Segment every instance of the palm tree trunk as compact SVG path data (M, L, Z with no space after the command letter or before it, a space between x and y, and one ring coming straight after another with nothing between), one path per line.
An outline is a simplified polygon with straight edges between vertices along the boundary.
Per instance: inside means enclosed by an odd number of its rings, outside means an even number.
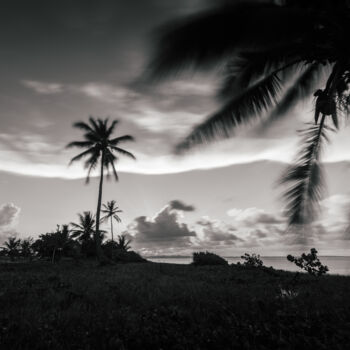
M103 254L101 246L100 229L99 230L100 222L100 215L102 199L103 180L104 176L104 161L105 155L103 150L102 152L101 163L100 176L99 189L97 206L96 217L96 230L95 235L96 251L97 257L100 262L103 260Z
M111 230L112 242L114 242L113 231L113 217L111 217Z

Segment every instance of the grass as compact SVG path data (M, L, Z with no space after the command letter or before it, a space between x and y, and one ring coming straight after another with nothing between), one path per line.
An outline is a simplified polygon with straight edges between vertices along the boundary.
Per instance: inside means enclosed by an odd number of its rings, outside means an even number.
M303 274L294 288L289 292L294 274L270 269L248 268L240 266L196 266L148 263L144 264L124 264L100 267L88 262L62 262L55 265L41 262L0 264L0 349L198 349L300 349L316 347L320 349L345 349L350 343L350 278L341 276L325 276L317 278Z

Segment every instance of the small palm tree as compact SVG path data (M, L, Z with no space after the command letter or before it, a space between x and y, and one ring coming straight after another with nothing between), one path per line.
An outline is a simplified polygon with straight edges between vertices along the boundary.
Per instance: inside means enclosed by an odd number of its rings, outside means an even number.
M116 243L116 248L119 249L127 251L132 247L130 245L131 241L132 240L128 240L126 236L124 235L118 235L118 239Z
M126 156L135 160L135 156L131 153L120 147L120 144L126 141L133 141L133 137L129 135L122 136L113 138L112 135L118 122L117 120L113 120L110 124L108 118L103 120L90 117L88 123L82 122L76 122L73 126L84 131L85 132L83 141L75 141L68 144L67 147L74 147L85 148L86 150L71 159L71 163L78 161L85 157L88 157L85 163L85 167L88 171L86 180L87 184L91 173L97 166L100 162L100 173L99 188L96 215L96 231L95 235L96 251L97 255L100 260L103 259L103 255L101 247L100 230L100 216L104 174L105 169L108 177L111 168L114 175L115 180L118 181L118 177L115 165L118 155Z
M79 223L70 223L73 229L71 231L71 238L76 238L81 242L85 242L94 238L95 232L95 221L94 217L92 213L88 211L86 211L82 214L78 214L79 219Z
M14 260L15 257L19 256L20 253L21 239L16 239L16 237L9 237L7 241L6 240L4 244L5 246L5 250L7 254L10 258L12 260Z
M346 117L350 109L350 99L348 88L350 81L350 52L348 41L350 26L350 4L348 0L253 0L249 1L233 1L179 21L162 30L160 38L151 68L153 77L161 77L170 72L176 72L186 67L204 69L217 65L226 67L225 74L219 94L222 101L222 107L193 129L191 133L177 146L177 151L181 152L194 146L215 140L231 137L239 125L248 124L262 116L265 125L269 125L288 112L299 101L314 95L315 99L315 125L310 126L303 133L304 143L295 162L284 175L282 182L288 186L285 195L287 205L286 210L290 225L305 223L314 216L314 206L320 200L322 185L321 149L323 144L327 139L327 132L338 128L340 112Z
M28 258L31 260L33 256L33 251L32 246L34 241L33 238L29 237L29 238L21 240L20 247L20 253L22 257Z
M112 241L114 241L113 232L113 219L118 223L122 222L121 221L121 219L118 215L119 213L123 213L122 212L116 204L116 201L112 200L112 201L107 202L107 204L103 204L102 214L106 214L102 217L102 221L110 219Z

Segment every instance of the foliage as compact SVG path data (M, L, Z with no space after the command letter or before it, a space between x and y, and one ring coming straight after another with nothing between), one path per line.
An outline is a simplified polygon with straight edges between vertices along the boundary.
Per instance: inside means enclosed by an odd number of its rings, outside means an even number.
M20 256L21 240L16 238L17 237L9 237L5 243L4 243L6 255L10 257L11 260L15 260L13 259Z
M71 257L75 257L78 253L79 249L74 241L70 238L69 234L68 225L63 225L61 228L57 226L56 232L41 234L37 240L32 244L32 248L40 258L50 258L53 262L60 260L61 256Z
M129 245L130 241L125 241L125 236L117 236L122 239L121 243L110 240L104 243L102 246L103 251L106 256L113 261L118 262L128 263L135 262L146 262L147 260L143 258L137 253L129 250L130 246Z
M64 261L56 265L40 262L17 264L2 264L0 271L1 302L0 331L0 349L28 349L165 349L169 350L188 349L218 350L227 349L346 349L350 341L350 277L338 276L325 276L321 279L315 279L306 274L301 274L298 295L292 298L280 298L280 287L290 280L292 273L276 271L276 275L268 274L262 269L250 269L234 266L205 266L200 268L189 265L155 264L129 264L111 265L102 267L86 261L76 264Z
M88 183L91 173L98 165L100 162L100 176L96 215L95 239L96 249L96 254L101 262L104 260L101 248L100 221L104 172L106 170L108 179L110 175L110 168L112 170L115 180L119 180L115 166L116 161L120 155L135 159L135 156L119 146L126 141L133 141L133 137L129 135L126 135L118 137L112 137L112 136L119 121L113 120L110 124L108 118L103 120L99 118L95 119L91 116L87 123L83 122L74 123L73 126L85 132L83 141L75 141L68 144L67 147L76 147L85 149L86 150L71 159L71 163L87 158L84 164L85 168L88 170L86 179L86 183Z
M29 237L30 238L23 239L21 240L20 245L20 254L22 257L31 259L34 255L34 251L32 247L32 246L34 242L33 238Z
M244 266L255 267L262 267L263 265L263 261L261 260L260 255L254 254L256 253L251 254L245 253L241 258L245 260L243 264Z
M315 216L308 216L307 211L314 215L317 203L322 195L322 174L320 154L321 142L325 139L324 132L331 124L336 129L340 127L339 116L346 120L350 107L350 97L348 89L350 81L350 52L347 42L350 25L350 2L346 0L299 1L301 0L269 1L251 0L253 1L224 1L200 13L181 18L161 28L153 57L149 69L152 78L162 78L170 73L177 73L185 68L204 69L226 66L218 96L222 102L221 107L204 121L195 127L192 131L175 149L180 153L200 144L204 144L213 140L231 137L239 126L262 120L262 124L269 125L288 113L298 102L314 96L315 126L306 130L305 147L301 148L295 163L289 167L284 180L289 186L285 195L289 225L304 224Z
M101 222L105 221L109 219L110 219L112 241L114 240L113 229L113 218L117 223L121 223L121 219L118 214L123 212L122 211L116 204L116 200L112 200L112 201L107 202L107 204L103 204L103 208L101 212L105 215L101 218Z
M294 262L296 265L310 274L316 276L320 276L327 273L329 270L327 266L323 265L322 264L317 256L317 250L314 248L312 248L309 254L302 253L301 257L295 257L291 255L288 255L287 258L290 262Z
M223 258L213 253L207 251L205 252L194 252L193 255L193 260L192 265L200 266L209 265L228 265L228 262Z

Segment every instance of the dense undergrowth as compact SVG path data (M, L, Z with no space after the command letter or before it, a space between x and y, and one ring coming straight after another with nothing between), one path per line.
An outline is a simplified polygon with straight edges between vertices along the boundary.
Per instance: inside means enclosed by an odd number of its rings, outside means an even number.
M350 277L324 276L320 278L301 274L296 285L292 273L278 271L268 268L258 268L239 266L202 266L159 264L118 264L98 267L95 263L84 262L76 263L63 261L58 264L40 262L0 264L0 349L209 349L346 349L350 342Z

